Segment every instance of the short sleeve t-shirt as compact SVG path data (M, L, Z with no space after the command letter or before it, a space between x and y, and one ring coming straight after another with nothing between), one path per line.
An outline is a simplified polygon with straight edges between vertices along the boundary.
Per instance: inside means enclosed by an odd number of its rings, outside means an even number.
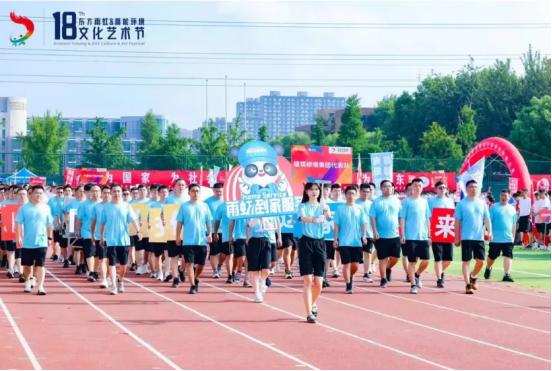
M44 203L34 204L29 202L19 208L16 218L16 223L23 226L23 248L31 249L38 248L43 248L48 246L48 226L52 226L53 220L50 207Z
M503 205L500 203L496 203L490 207L489 211L492 228L492 242L499 243L514 243L513 227L516 225L517 219L516 209L510 204Z
M455 219L461 220L461 240L467 240L484 241L484 223L485 219L489 218L489 213L488 208L484 200L478 199L471 199L467 197L460 201L457 206L455 212Z
M405 223L404 237L406 240L421 241L429 240L429 236L428 232L430 213L429 206L426 199L419 197L417 198L409 197L403 201L399 216Z
M386 239L399 237L399 214L401 207L401 203L398 198L394 196L390 196L386 198L380 195L373 203L370 209L369 216L375 219L377 231L380 238L384 238Z
M324 218L323 207L319 204L312 204L309 202L299 204L299 209L298 211L300 216L303 217L313 218L321 221L326 218ZM322 223L308 223L302 222L303 230L302 235L315 239L320 239L324 237L324 231Z
M362 226L367 223L366 215L363 209L356 204L351 205L343 204L336 209L334 219L335 225L339 227L338 235L339 245L345 247L362 247Z
M185 246L198 246L207 244L207 223L211 223L212 219L211 213L207 205L203 202L192 203L188 201L182 204L177 215L176 220L183 224L182 233L182 244Z
M108 246L130 246L129 228L129 224L137 219L136 215L131 206L127 202L122 202L117 204L111 203L105 204L101 213L100 220L100 224L104 225L104 239Z

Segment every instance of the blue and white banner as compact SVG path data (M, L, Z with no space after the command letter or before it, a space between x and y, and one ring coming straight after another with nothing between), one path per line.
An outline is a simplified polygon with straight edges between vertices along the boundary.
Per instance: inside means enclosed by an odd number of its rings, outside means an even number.
M475 180L479 185L480 189L482 187L485 165L485 158L483 157L477 162L471 166L464 172L457 177L457 188L459 187L462 193L461 197L463 197L462 195L466 195L466 183L471 180Z
M371 161L372 181L375 182L377 195L381 194L380 185L381 181L386 180L393 181L393 152L385 152L381 153L370 153Z

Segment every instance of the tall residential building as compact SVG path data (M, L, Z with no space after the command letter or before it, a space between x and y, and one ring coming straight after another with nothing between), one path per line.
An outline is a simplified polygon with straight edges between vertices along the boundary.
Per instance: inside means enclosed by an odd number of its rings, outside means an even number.
M1 156L2 166L1 164L2 173L12 173L15 171L20 159L21 147L20 141L16 139L18 134L25 134L27 131L27 99L23 97L0 97L0 124L2 131L2 135L0 144L1 150Z
M83 159L87 148L87 139L89 139L88 131L95 127L96 118L86 117L63 117L62 122L66 125L70 132L67 148L65 152L67 153L65 166L70 167L79 166ZM144 118L143 116L125 116L118 118L102 118L101 124L106 130L109 135L114 135L122 128L126 129L123 138L123 145L125 154L130 157L135 156L138 152L140 148L140 144L143 142L141 134L142 123ZM164 136L169 125L168 119L161 115L155 115L155 118Z
M335 97L333 92L325 92L322 97L309 97L307 92L298 92L296 96L281 96L279 91L271 91L269 95L262 96L258 98L247 98L245 102L238 102L236 106L236 114L241 117L243 127L247 130L249 136L257 138L259 128L264 125L267 125L269 138L272 139L278 136L293 133L297 127L315 124L315 116L317 111L325 109L331 109L335 110L346 107L346 98L342 97Z

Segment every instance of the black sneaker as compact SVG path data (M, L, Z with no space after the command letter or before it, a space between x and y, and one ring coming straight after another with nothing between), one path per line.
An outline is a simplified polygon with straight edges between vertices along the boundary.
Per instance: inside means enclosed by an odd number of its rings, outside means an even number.
M23 275L20 275L19 278L19 283L25 283L25 279Z
M199 291L199 279L195 279L195 285L194 285L196 293Z
M441 280L444 285L445 282L445 274L443 271L441 274Z
M4 256L0 263L0 268L2 268L7 267L8 263L7 258L8 257Z
M76 268L75 273L76 275L80 275L82 273L81 268L81 267L79 264Z
M227 284L232 284L234 281L232 277L233 276L228 276L227 280L226 281Z
M514 282L514 281L510 275L509 274L505 274L502 280L504 282Z
M184 270L183 272L180 268L178 269L179 273L179 278L181 282L185 282L185 277Z
M58 258L58 256L54 254L54 255L51 256L51 260L54 261L56 261Z
M477 282L477 278L472 277L470 273L470 283L472 290L477 290L477 286L476 284Z
M174 278L173 280L172 287L174 288L178 288L180 284L180 282L179 278Z
M442 279L438 279L437 282L437 287L440 288L444 288L444 285Z
M306 321L309 323L316 323L316 317L312 314L308 315Z
M9 271L7 272L7 276L9 279L13 279L15 276L13 272Z
M195 286L191 286L189 292L189 294L196 294L197 292L197 290Z
M484 277L487 281L490 278L491 274L492 268L486 267L485 270L484 275Z
M130 271L136 271L137 267L137 265L138 264L134 263L132 265L131 263Z
M352 282L348 282L350 283L346 283L346 292L347 294L351 294L353 293L352 288Z
M380 281L380 288L385 288L387 287L387 283L388 283L386 279L384 278L383 277Z
M270 287L272 283L270 279L270 278L267 277L265 283L267 287Z
M173 278L173 277L170 273L169 275L165 277L164 282L170 282Z
M387 282L391 282L392 278L392 270L390 268L386 268L386 280Z
M69 262L70 261L66 260L64 262L63 268L69 268Z
M325 279L323 281L322 287L325 288L330 287L330 286L329 282Z
M71 257L70 255L69 259L68 259L71 265L75 265L75 263L72 255Z

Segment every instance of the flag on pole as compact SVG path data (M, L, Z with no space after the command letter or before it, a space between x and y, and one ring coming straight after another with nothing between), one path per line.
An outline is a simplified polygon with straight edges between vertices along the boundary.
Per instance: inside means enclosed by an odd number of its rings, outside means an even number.
M459 188L461 191L461 199L466 193L466 183L471 180L475 180L481 188L483 181L485 165L485 159L484 157L470 167L464 172L457 177L457 189Z

